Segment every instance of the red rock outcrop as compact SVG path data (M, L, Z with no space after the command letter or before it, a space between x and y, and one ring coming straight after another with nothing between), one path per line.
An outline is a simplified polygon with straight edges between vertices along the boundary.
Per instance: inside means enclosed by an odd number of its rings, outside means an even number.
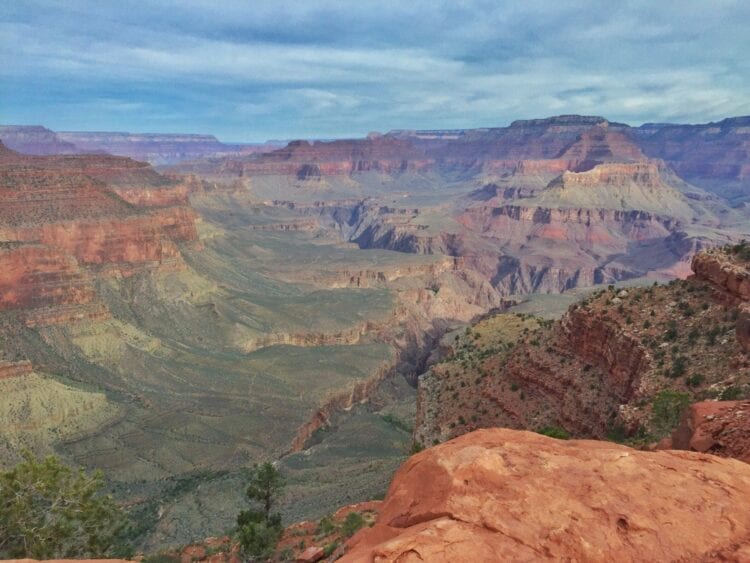
M672 434L670 448L708 453L723 457L731 457L750 464L750 401L706 401L692 404L683 416L679 426Z
M736 325L736 335L740 344L745 351L750 351L750 305L743 305L739 308L739 312Z
M696 277L709 281L720 289L732 300L745 302L750 301L750 271L748 271L747 265L731 260L725 252L709 251L698 254L693 258L692 267Z
M290 552L297 562L324 560L324 546L336 544L343 544L348 538L341 528L349 514L356 513L361 517L364 526L372 525L378 514L383 501L367 501L341 507L330 516L330 526L324 530L319 527L319 523L314 521L303 521L290 525L284 530L281 538L276 547L276 553L274 561L289 560ZM339 547L329 556L335 559L343 553L343 548ZM286 552L286 559L281 556Z
M58 249L36 244L9 244L4 248L0 247L0 310L33 308L63 304L79 304L91 302L95 294L89 278L80 268L76 260Z
M594 127L609 123L603 117L566 115L542 119L515 121L508 127L469 130L450 142L441 141L423 141L419 146L425 146L428 153L443 164L467 163L473 161L485 162L498 161L518 162L524 160L555 159L579 139L582 134Z
M560 326L561 335L563 339L562 346L574 351L585 363L597 366L606 373L606 378L602 383L619 402L624 403L630 400L639 386L641 374L651 368L651 358L640 340L634 335L622 330L618 323L606 315L596 315L581 308L577 308L568 312L561 321Z
M597 561L736 560L750 558L750 511L746 510L750 491L750 466L739 462L691 452L641 452L607 442L557 440L534 434L503 429L479 430L410 457L394 477L375 527L358 532L348 543L349 551L340 559L343 563L432 561L443 562L568 560Z
M735 333L738 341L745 351L750 351L750 273L747 262L733 258L731 252L715 250L711 250L696 255L692 262L692 268L695 276L711 282L718 290L718 295L727 303L738 307Z
M528 145L520 144L502 151L499 146L494 149L499 152L486 154L482 161L472 160L464 162L464 167L479 169L484 173L495 174L510 173L517 176L557 175L566 171L583 172L603 163L616 162L646 161L646 158L635 143L619 128L609 127L607 120L591 124L571 124L569 133L577 132L574 141L567 146L563 144L569 137L556 128L549 132L557 135L544 136L533 140L527 139ZM454 157L448 157L447 161L453 169L460 166L462 162ZM521 160L502 158L519 153L525 157ZM552 148L559 148L559 153L553 156L550 152ZM441 165L446 166L446 161L440 161ZM516 128L523 126L515 124Z
M643 153L622 130L610 128L606 122L597 125L581 133L578 139L561 154L559 159L565 161L569 164L569 170L578 171L588 170L604 162L624 162L645 160Z

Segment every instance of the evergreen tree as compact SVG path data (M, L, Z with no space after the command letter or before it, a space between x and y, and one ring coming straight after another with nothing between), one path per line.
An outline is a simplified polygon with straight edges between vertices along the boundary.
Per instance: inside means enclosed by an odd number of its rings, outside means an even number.
M28 558L41 559L64 558L93 558L127 554L127 549L117 540L127 524L126 516L110 497L99 494L104 484L101 471L88 475L82 469L76 470L64 465L54 455L38 461L29 451L23 453L23 461L12 469L0 473L0 558Z
M237 537L245 553L253 558L260 559L266 559L271 556L283 530L280 515L271 513L283 489L285 482L280 472L270 463L266 462L260 466L255 466L251 480L246 491L246 495L250 500L260 504L261 510L252 509L243 511L237 516Z

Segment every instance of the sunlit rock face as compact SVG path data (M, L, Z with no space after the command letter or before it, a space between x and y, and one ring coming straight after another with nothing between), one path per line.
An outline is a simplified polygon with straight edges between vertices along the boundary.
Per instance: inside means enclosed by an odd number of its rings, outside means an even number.
M734 460L687 452L642 452L608 442L558 440L527 432L502 429L476 431L412 456L395 475L374 527L361 531L348 542L349 551L340 562L391 561L535 561L540 559L603 560L707 560L727 558L740 561L750 555L750 519L745 500L750 493L750 465Z

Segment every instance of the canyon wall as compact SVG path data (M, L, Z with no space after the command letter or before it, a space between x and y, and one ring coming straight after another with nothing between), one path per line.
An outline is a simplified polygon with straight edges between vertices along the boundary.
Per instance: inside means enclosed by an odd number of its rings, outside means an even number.
M99 272L111 275L131 275L146 268L178 267L181 259L176 243L197 242L196 215L188 204L185 186L158 175L147 165L123 158L103 156L22 156L0 145L0 288L0 308L21 310L31 325L65 322L81 318L105 318L107 309L96 298L91 278Z

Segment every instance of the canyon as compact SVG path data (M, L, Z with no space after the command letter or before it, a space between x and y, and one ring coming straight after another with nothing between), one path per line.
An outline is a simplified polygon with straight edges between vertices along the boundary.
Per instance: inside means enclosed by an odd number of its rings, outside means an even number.
M145 551L175 546L231 526L241 506L246 466L273 459L288 478L289 495L280 508L286 521L320 517L335 508L380 496L411 447L435 445L481 427L559 428L578 438L663 438L673 429L654 416L658 394L668 390L692 400L748 396L748 277L740 256L710 249L750 237L750 214L744 205L742 168L685 167L685 162L706 162L748 136L742 117L700 126L626 126L597 117L561 116L478 130L400 131L341 141L294 141L284 146L229 146L211 137L98 133L54 133L43 128L0 128L0 180L0 388L13 402L2 414L4 458L11 462L19 447L60 454L68 462L106 470L110 491L127 504L139 525L134 542ZM516 313L541 296L545 306L583 298L556 322ZM714 336L693 336L702 326Z

